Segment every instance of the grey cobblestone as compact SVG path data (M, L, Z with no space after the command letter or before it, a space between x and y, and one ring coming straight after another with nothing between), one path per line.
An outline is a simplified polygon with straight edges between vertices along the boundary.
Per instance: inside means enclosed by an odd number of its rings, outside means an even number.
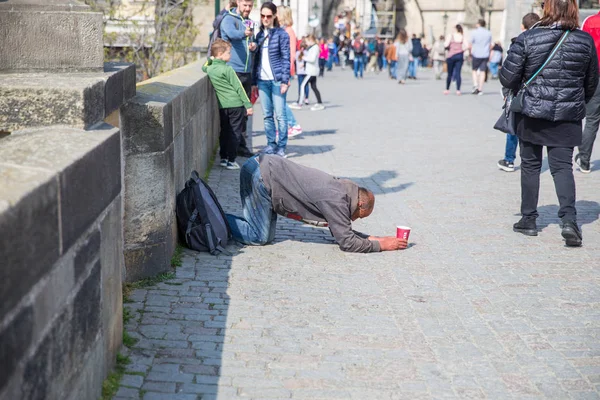
M412 225L411 248L400 253L362 254L341 253L328 231L279 217L275 242L265 247L231 247L234 257L186 251L174 285L167 283L132 292L129 307L141 316L127 325L129 332L142 338L133 350L128 372L142 372L144 399L451 399L597 399L600 386L600 274L598 270L600 255L600 152L592 157L594 173L585 176L575 171L578 194L578 217L584 233L584 248L564 248L558 227L556 194L546 160L541 178L539 236L530 238L511 232L519 211L519 173L504 173L495 167L504 152L504 135L490 129L499 114L501 101L497 82L488 83L485 96L441 96L442 87L425 72L418 81L401 86L381 75L355 81L339 70L318 81L328 108L324 112L296 111L296 117L306 131L287 145L290 160L356 181L376 192L376 208L369 218L355 222L355 229L377 235L394 235L396 224ZM208 181L227 212L240 213L238 173L219 168L217 159ZM257 106L253 141L256 150L266 144ZM119 398L139 395L124 387Z

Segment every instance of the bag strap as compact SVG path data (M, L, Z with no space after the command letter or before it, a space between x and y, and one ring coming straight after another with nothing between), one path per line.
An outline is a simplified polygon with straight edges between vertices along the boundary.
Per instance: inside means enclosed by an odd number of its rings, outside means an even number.
M559 40L555 45L550 54L544 63L532 77L523 85L523 89L525 88L538 76L551 60L553 58L557 51L564 42L570 33L570 30L566 30L563 34Z

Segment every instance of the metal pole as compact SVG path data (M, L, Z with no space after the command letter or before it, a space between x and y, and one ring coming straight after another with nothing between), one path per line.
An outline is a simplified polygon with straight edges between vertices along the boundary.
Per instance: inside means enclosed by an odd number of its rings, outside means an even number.
M220 0L215 0L215 10L214 8L215 14L214 13L216 19L217 15L218 16L221 10L220 7Z

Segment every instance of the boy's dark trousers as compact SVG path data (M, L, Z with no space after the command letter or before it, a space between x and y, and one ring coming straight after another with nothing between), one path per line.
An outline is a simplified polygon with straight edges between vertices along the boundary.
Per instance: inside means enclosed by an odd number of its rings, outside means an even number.
M244 125L245 125L246 110L244 106L240 107L219 109L220 119L220 155L221 159L226 159L230 162L234 162L237 155L238 146L239 146L242 135Z
M252 77L251 73L236 72L236 74L240 80L245 91L249 99L251 95ZM239 147L240 153L251 153L251 150L247 147L247 143L246 139L247 135L247 130L248 116L244 115L244 125L242 133L239 140Z

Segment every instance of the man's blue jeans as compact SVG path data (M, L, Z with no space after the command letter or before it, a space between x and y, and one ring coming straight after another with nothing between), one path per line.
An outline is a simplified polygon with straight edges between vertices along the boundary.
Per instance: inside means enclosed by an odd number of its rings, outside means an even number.
M264 124L267 140L267 145L274 149L278 148L286 150L288 137L287 133L288 127L287 123L286 102L286 94L281 94L281 83L274 81L259 80L258 85L260 100L262 106L264 119ZM277 125L279 133L279 140L277 144L276 140L276 130L274 119L275 114L277 118Z
M297 121L294 116L292 111L286 101L285 105L286 115L286 119L288 126L288 128L294 127L294 126L298 125Z
M508 162L510 163L514 163L516 157L516 153L518 142L518 136L514 135L507 134L506 137L505 157L504 159Z
M258 156L254 156L246 161L243 165L240 171L240 192L242 207L242 217L226 214L227 220L230 226L233 238L237 241L249 245L263 245L274 241L277 219L277 215L273 210L271 197L263 182L260 171Z
M409 62L409 74L408 72L409 77L416 77L418 66L418 59L414 58L413 60Z
M364 59L363 55L356 55L354 61L354 76L358 78L359 76L363 78L364 64Z

